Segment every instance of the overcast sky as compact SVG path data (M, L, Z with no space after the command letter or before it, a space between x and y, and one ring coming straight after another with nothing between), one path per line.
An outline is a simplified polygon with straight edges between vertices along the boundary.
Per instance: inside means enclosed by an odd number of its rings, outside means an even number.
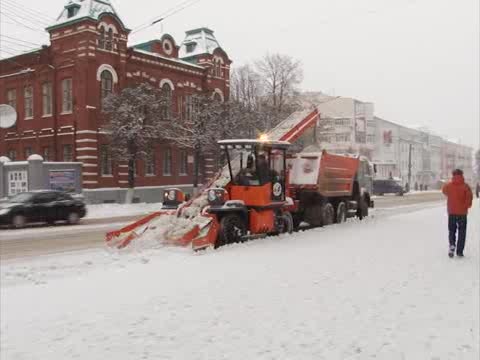
M162 30L173 35L179 44L183 39L185 30L207 25L214 30L218 40L237 66L260 57L268 52L292 55L302 61L304 72L303 90L322 91L339 96L355 97L360 100L374 102L377 116L406 125L423 125L448 138L458 138L463 143L478 147L480 142L479 80L480 22L479 0L310 0L282 1L264 0L201 0L190 7L167 19L162 23L131 36L130 45L160 36ZM182 0L113 0L114 4L127 27L134 28L182 2ZM2 15L1 33L37 43L47 42L48 36L20 27ZM1 5L12 1L55 18L68 0L35 1L31 0L0 0Z

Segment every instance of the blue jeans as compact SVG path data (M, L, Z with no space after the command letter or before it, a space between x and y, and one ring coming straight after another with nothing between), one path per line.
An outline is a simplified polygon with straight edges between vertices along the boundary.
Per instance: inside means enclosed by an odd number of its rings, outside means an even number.
M449 215L449 220L448 224L449 232L449 241L450 245L456 247L457 254L463 254L465 244L467 224L467 215ZM457 239L457 229L458 231L458 242Z

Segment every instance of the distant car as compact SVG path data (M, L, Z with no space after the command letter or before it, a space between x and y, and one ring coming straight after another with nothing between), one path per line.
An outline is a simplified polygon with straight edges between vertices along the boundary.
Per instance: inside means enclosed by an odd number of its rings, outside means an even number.
M386 180L374 180L373 183L373 192L375 195L394 194L398 195L399 196L403 196L405 192L405 189L396 181L392 179L388 179Z
M26 192L15 195L6 202L0 204L0 225L10 225L16 228L22 228L28 223L36 223L40 222L44 223L53 224L57 221L65 221L70 224L77 224L81 218L86 215L86 208L85 203L81 200L75 199L70 195L64 192L47 190L43 191Z

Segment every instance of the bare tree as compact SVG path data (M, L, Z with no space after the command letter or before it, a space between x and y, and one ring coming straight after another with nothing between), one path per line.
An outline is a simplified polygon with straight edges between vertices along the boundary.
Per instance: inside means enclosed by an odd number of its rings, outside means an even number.
M128 189L125 203L132 203L135 184L135 164L137 159L148 156L152 150L154 143L161 138L168 122L165 117L168 112L163 111L169 105L169 99L162 95L161 91L146 83L137 86L125 88L118 94L111 94L103 101L103 112L109 117L109 122L105 129L108 134L113 159L123 162L124 161L128 162Z
M264 94L263 84L259 74L255 71L251 65L247 64L236 69L232 72L231 79L231 100L235 101L235 102L244 104L249 110L258 110L262 98Z
M194 177L193 181L194 193L198 191L200 164L206 152L215 150L216 142L221 126L220 121L223 111L221 102L214 100L209 94L196 94L185 97L184 111L177 120L170 123L164 134L164 138L183 148L189 149L193 151L194 159Z
M297 87L301 82L303 78L303 72L300 61L294 59L288 55L274 54L267 54L260 60L256 62L256 68L265 86L265 94L276 112L281 113L284 106L289 98L293 97Z

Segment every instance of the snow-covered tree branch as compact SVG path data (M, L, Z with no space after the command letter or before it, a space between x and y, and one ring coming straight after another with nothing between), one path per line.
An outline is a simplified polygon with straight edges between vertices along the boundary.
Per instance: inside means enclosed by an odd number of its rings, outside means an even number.
M133 190L135 186L135 164L137 159L148 156L151 152L155 141L161 139L169 121L171 121L169 114L165 109L171 106L170 99L162 94L159 90L148 84L144 83L137 86L125 88L118 94L112 94L103 101L103 111L107 116L109 121L105 129L110 140L110 149L115 160L128 163L128 182L129 190L127 194L126 203L131 202L133 198Z

